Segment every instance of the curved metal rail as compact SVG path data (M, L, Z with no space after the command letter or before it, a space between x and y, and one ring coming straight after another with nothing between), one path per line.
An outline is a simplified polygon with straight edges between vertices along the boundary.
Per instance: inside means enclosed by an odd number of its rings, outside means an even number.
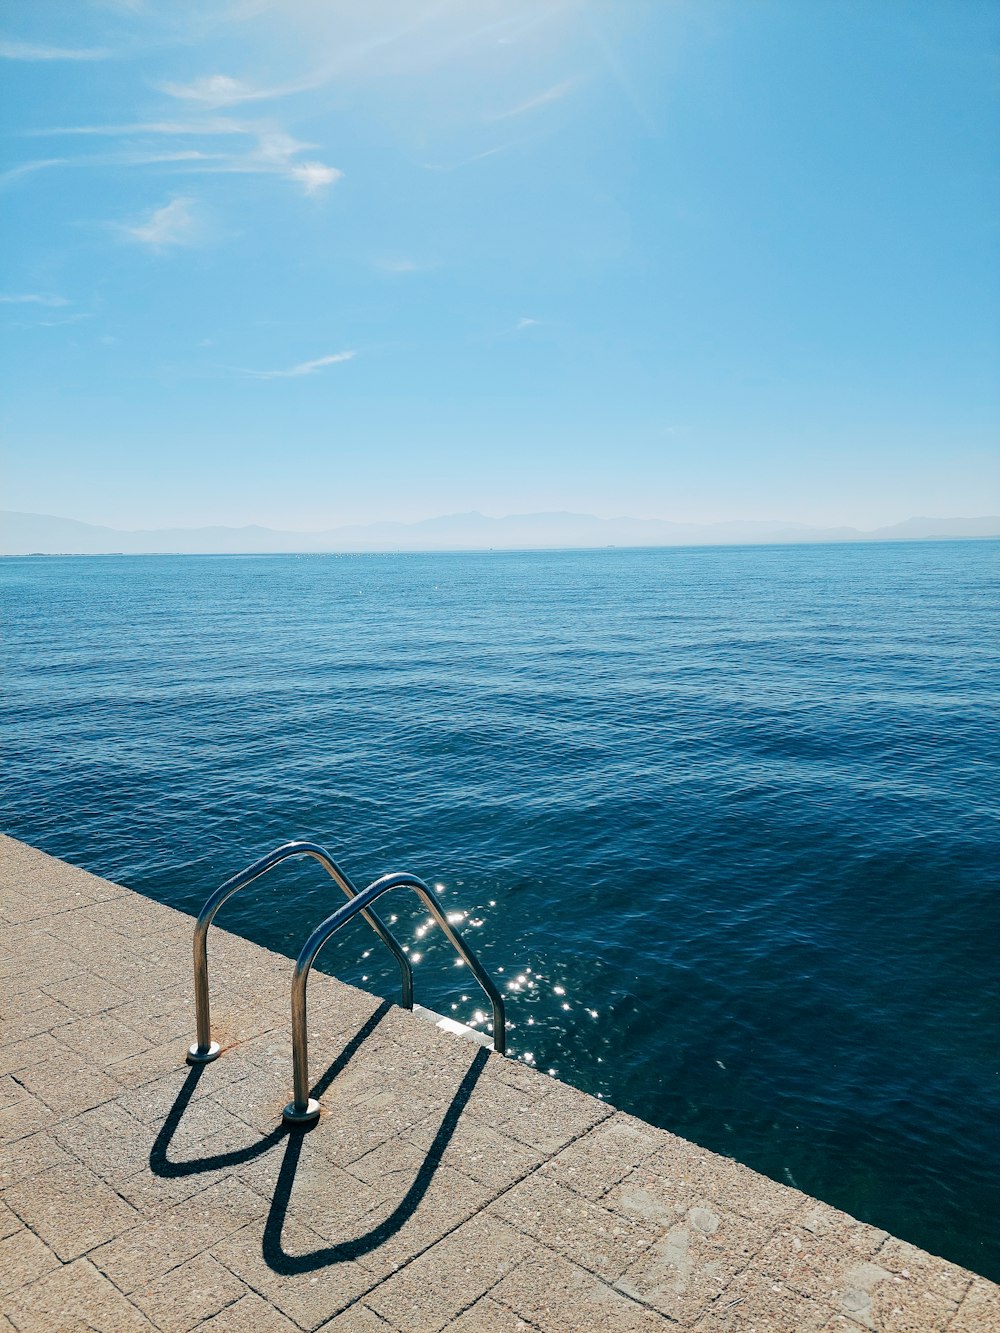
M283 1117L287 1123L300 1124L315 1120L320 1114L320 1103L309 1096L306 990L310 970L320 950L329 938L383 894L395 888L409 888L417 893L452 945L473 974L492 1004L494 1019L493 1028L494 1050L501 1055L506 1051L505 1011L502 997L478 960L448 920L444 909L430 887L417 877L402 873L383 876L362 890L349 902L338 909L315 929L303 947L295 964L291 994L291 1009L293 1052L293 1101L284 1108Z
M217 911L228 898L269 871L281 862L292 857L309 856L319 862L353 904L360 894L349 878L320 845L305 841L294 841L279 847L224 883L209 897L198 916L194 932L194 974L197 1041L189 1049L186 1060L191 1064L209 1063L220 1055L220 1045L211 1038L210 1006L207 953L208 929ZM413 986L412 967L405 953L388 928L374 911L368 911L366 902L358 909L366 921L389 948L399 964L401 976L401 1006L410 1010L413 1006Z

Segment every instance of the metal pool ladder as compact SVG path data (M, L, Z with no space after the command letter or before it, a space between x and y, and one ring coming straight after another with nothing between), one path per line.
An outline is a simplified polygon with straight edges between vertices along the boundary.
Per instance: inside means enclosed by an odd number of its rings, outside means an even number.
M206 902L196 921L193 944L197 1041L188 1050L187 1059L190 1064L205 1064L219 1057L222 1048L211 1037L207 944L208 929L218 909L228 898L290 857L308 856L321 863L349 900L319 924L308 938L295 963L291 987L291 1015L293 1067L293 1099L282 1111L285 1122L299 1125L317 1120L321 1104L309 1096L306 990L311 967L324 944L345 925L360 914L394 954L401 971L401 1006L413 1010L413 970L404 950L371 906L383 894L402 887L416 893L490 1000L493 1011L493 1049L500 1055L506 1054L506 1024L503 998L477 958L451 923L439 899L423 880L406 873L384 875L360 891L320 845L298 840L284 844L222 884Z

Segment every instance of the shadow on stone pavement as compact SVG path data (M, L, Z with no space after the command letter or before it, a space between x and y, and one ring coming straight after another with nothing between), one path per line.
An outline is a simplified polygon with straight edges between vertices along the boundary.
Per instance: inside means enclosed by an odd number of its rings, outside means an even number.
M444 1115L428 1151L407 1192L386 1218L365 1234L296 1257L282 1250L282 1236L305 1134L316 1128L318 1122L294 1127L282 1124L250 1145L222 1153L179 1161L170 1159L169 1148L207 1066L192 1066L152 1145L148 1164L153 1175L169 1179L234 1167L265 1155L283 1139L288 1141L264 1229L263 1258L275 1273L290 1275L312 1272L339 1263L352 1261L373 1251L398 1232L415 1213L433 1178L488 1059L488 1051L479 1048ZM313 1086L312 1096L320 1098L393 1006L385 1000L367 1020Z
M264 1231L263 1254L265 1261L272 1270L283 1275L307 1273L337 1263L354 1260L376 1249L399 1231L414 1214L425 1194L453 1134L459 1118L468 1103L490 1054L479 1048L448 1107L424 1160L406 1194L384 1220L364 1235L297 1256L288 1255L282 1248L281 1237L302 1145L302 1135L290 1136Z

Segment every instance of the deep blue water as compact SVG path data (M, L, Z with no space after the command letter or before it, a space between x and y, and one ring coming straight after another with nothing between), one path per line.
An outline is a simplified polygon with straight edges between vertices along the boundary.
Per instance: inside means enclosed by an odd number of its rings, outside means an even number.
M408 869L440 885L486 965L508 986L513 1053L620 1106L997 1279L1000 1127L1000 828L997 804L1000 763L1000 542L811 547L383 556L43 558L0 560L4 612L3 827L13 835L188 911L249 860L293 836L320 840L362 884L386 870ZM342 899L316 865L281 870L224 907L220 923L293 955L313 925ZM483 1003L436 931L418 935L424 916L400 898L386 906L415 955L418 1000L472 1022ZM360 922L323 955L329 970L395 998L396 967Z

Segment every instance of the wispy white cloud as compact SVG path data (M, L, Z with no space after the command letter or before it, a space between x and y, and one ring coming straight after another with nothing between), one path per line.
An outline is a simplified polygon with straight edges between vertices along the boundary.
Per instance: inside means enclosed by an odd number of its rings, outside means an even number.
M113 55L112 51L106 48L96 48L74 49L48 46L13 40L0 40L0 58L24 61L88 61L108 59Z
M78 161L95 165L127 166L136 167L162 165L172 165L181 170L188 168L200 170L200 164L225 163L228 159L225 154L209 153L199 150L188 150L176 149L158 152L146 150L126 150L119 153L82 158Z
M201 237L201 229L194 210L194 201L190 198L179 196L157 209L152 210L142 222L133 225L119 224L119 230L132 240L156 250L196 244Z
M315 90L329 82L332 77L331 70L323 70L304 75L288 83L271 87L254 86L244 80L223 74L208 75L186 84L169 82L159 85L162 91L179 100L193 102L212 108L234 106L246 103L276 99L305 91Z
M271 95L268 91L256 89L243 81L220 73L198 79L188 84L166 83L161 85L161 90L179 100L192 101L213 107L235 105L249 101L260 100Z
M437 173L448 173L459 170L496 155L505 152L512 147L512 142L493 147L452 163L437 163L425 162L420 164L422 169Z
M262 371L256 370L244 370L243 373L261 379L288 378L310 375L325 367L352 360L356 355L356 351L345 351L308 361L287 369Z
M493 121L506 120L532 111L560 100L568 94L574 86L574 80L566 80L508 109L487 118Z
M50 319L38 319L31 321L13 321L13 327L26 328L43 328L60 327L66 325L78 323L82 321L95 318L94 313L80 312Z
M418 261L406 256L382 257L374 261L375 267L384 273L395 275L402 275L430 271L440 266L436 261Z
M62 307L71 303L63 296L31 293L24 294L8 294L0 295L0 304L26 304L39 305L47 307Z
M302 162L291 167L288 174L292 179L301 184L308 195L316 194L322 189L334 183L342 177L343 173L339 170L319 162Z
M11 183L23 177L48 168L65 165L70 161L65 158L51 158L30 161L9 169L0 174L0 187Z
M127 145L108 153L87 154L71 158L51 158L26 163L0 174L0 186L43 168L59 166L134 167L163 165L196 174L251 174L280 176L300 186L307 195L316 195L340 179L343 174L338 168L318 160L301 160L299 155L318 146L301 142L273 127L234 125L207 130L205 134L240 134L256 136L256 145L243 151L209 151L199 148L166 145L160 148ZM114 127L79 127L76 133L114 133ZM165 123L149 132L169 136L174 130ZM127 129L122 127L120 133L127 138ZM187 134L199 132L192 127Z
M116 153L56 159L25 165L10 176L47 165L70 164L101 166L138 166L168 163L180 169L203 174L255 174L280 176L300 187L306 195L318 195L343 177L339 169L310 155L321 145L299 141L268 117L244 118L209 114L209 108L257 100L313 86L328 76L311 75L282 88L262 89L220 73L191 83L165 85L171 96L200 104L204 114L119 123L48 127L27 131L30 137L102 137L123 140ZM141 139L178 139L167 151L154 150ZM237 141L223 153L218 137ZM195 148L181 146L201 137L207 142Z
M284 177L302 186L306 194L315 195L341 178L343 174L339 169L315 160L299 160L300 153L316 148L314 144L300 142L281 130L268 129L258 132L257 146L246 152L237 154L205 155L213 158L213 166L194 168L198 170L221 173L272 174Z
M254 132L254 127L246 122L219 117L196 121L160 121L97 125L63 126L35 129L24 132L27 137L90 136L120 137L134 135L203 135L207 136L220 135L247 134Z
M516 330L520 330L539 325L541 321L535 318L529 317L520 317L516 326Z

